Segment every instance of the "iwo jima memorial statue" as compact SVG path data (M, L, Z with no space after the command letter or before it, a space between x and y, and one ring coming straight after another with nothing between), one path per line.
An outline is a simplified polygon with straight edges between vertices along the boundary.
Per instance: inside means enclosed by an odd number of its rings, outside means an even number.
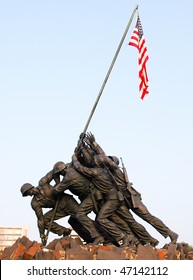
M178 234L173 231L158 218L152 215L142 201L141 194L133 187L128 178L126 169L121 158L113 155L107 156L105 152L95 138L95 135L87 131L90 122L120 50L127 33L138 7L137 5L132 14L114 57L95 102L84 130L80 135L72 157L71 162L67 163L60 161L54 164L53 169L40 179L37 187L25 182L21 187L21 192L23 196L32 196L31 205L37 217L37 223L40 235L42 246L46 246L49 233L49 231L63 238L70 235L71 230L55 222L64 217L69 217L68 222L73 229L81 238L85 244L99 245L112 244L117 247L145 245L149 244L154 247L158 245L159 241L150 235L144 226L134 219L132 212L148 223L158 231L165 238L169 237L172 243L177 243ZM139 63L140 69L139 76L141 80L140 86L141 98L148 93L148 80L146 70L146 63L148 57L142 28L138 14L136 25L129 44L138 48L140 58ZM44 214L43 208L49 208L51 209ZM92 212L94 214L92 220L88 215Z

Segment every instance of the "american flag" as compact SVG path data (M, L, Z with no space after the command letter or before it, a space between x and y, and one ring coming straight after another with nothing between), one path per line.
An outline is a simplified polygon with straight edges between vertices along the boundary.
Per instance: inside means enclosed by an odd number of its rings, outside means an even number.
M138 49L139 53L138 61L139 65L139 80L140 78L139 86L139 90L141 94L141 98L143 101L144 96L149 93L148 78L146 68L146 62L147 62L149 58L147 53L146 42L144 36L142 27L141 22L139 16L138 16L136 25L132 34L131 38L129 42L129 45L136 47Z

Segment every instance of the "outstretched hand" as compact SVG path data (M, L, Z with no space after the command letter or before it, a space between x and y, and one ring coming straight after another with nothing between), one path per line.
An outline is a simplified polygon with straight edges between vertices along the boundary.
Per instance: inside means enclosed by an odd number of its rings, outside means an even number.
M77 156L80 152L80 150L84 145L84 139L86 135L86 134L82 132L79 137L77 144L77 146L74 151L74 152Z
M80 140L84 140L84 139L86 136L87 135L83 132L82 132L79 137Z
M84 140L86 143L87 144L91 146L92 144L95 140L95 139L94 135L90 132L89 131L86 135L85 139Z

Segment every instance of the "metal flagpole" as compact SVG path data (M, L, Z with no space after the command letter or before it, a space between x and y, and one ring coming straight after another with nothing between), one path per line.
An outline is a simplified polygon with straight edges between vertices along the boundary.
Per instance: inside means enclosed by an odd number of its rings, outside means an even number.
M97 105L102 94L106 84L111 72L116 60L123 43L129 29L135 14L138 8L138 5L136 5L136 7L134 9L129 21L124 33L122 37L116 52L110 66L105 78L102 85L96 100L94 105L90 113L90 115L87 122L85 127L83 131L83 133L86 133L87 130Z

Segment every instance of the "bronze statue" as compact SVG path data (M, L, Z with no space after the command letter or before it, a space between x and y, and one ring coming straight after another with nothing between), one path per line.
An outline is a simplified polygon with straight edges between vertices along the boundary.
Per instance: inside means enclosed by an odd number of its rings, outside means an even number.
M134 189L132 185L129 181L125 167L123 165L123 172L119 167L119 163L116 157L109 156L109 157L105 156L104 152L96 142L94 137L91 133L87 135L87 142L90 146L95 152L94 159L98 164L102 164L106 166L110 172L112 177L115 181L115 183L118 188L123 194L128 207L137 215L144 220L150 224L162 235L166 238L170 236L171 242L176 243L178 236L178 234L169 229L160 219L152 215L148 210L146 206L142 203L141 195L138 191ZM102 150L102 153L98 152ZM97 149L95 148L92 147L97 147Z
M31 205L36 214L38 222L38 226L42 243L45 247L48 237L49 231L61 236L65 236L71 234L71 229L61 226L54 221L70 215L68 222L77 233L82 237L85 242L97 245L111 242L117 246L126 246L130 244L136 245L148 243L155 247L159 242L148 233L144 226L136 221L130 211L131 210L141 218L150 224L161 234L165 237L170 237L172 243L176 243L178 235L167 227L160 219L152 215L142 201L141 195L132 185L128 179L127 172L122 161L122 170L119 166L119 159L115 156L107 156L104 151L96 141L93 133L82 133L79 138L77 146L72 157L72 162L66 164L62 161L55 163L52 170L39 180L39 186L35 187L28 183L24 184L21 188L22 196L32 196ZM87 215L92 212L96 213L94 221ZM52 208L47 213L43 214L43 208ZM65 193L66 189L70 191L72 195ZM72 196L76 195L80 203ZM54 185L50 184L54 181Z

